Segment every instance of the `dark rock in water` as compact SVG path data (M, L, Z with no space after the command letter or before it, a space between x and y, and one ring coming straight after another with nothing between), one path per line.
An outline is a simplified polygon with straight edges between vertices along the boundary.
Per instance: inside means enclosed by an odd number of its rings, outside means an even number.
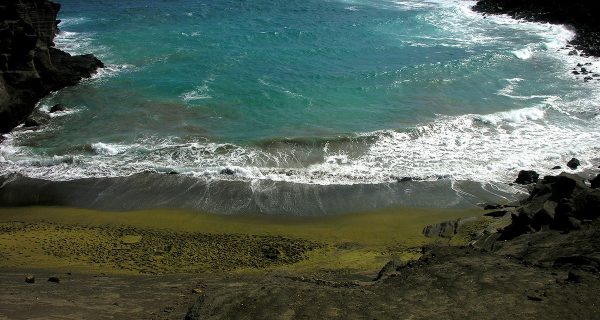
M575 38L570 42L578 49L582 51L584 55L589 55L600 56L600 24L598 24L598 16L594 13L598 12L598 4L597 0L580 0L576 1L554 0L531 0L527 1L509 0L479 0L473 8L476 11L493 14L507 14L517 19L525 19L531 21L544 22L556 24L569 25L575 29L576 33ZM568 55L577 55L580 53L576 50L571 50Z
M98 68L103 67L103 63L91 55L74 56L54 48L53 40L58 31L56 18L61 5L49 0L14 0L3 1L0 7L0 133L8 132L21 123L30 115L39 100L51 92L76 84L83 78L90 77Z
M36 120L31 118L27 118L24 123L24 127L29 128L35 127L39 127L41 124Z
M556 166L551 169L553 170L558 170L563 168L560 166Z
M412 181L414 180L410 177L403 177L396 180L399 182L407 182Z
M25 278L25 282L28 283L35 283L35 277L32 275L27 275Z
M580 165L580 161L578 159L574 158L572 158L572 159L568 161L567 166L568 167L573 170L578 168Z
M600 188L600 175L599 173L596 177L590 180L591 186L591 188L596 189L596 188Z
M222 170L221 169L220 174L229 175L234 175L235 173L232 169L228 168L226 168Z
M577 75L579 75L581 73L577 71L572 71L572 74Z
M535 171L529 170L521 170L518 175L517 180L516 178L515 183L524 185L528 184L535 183L537 182L539 178L539 174Z
M60 279L57 277L49 277L48 280L50 282L56 283L60 283Z
M61 111L65 111L67 109L61 104L55 104L49 111L50 113L61 112Z

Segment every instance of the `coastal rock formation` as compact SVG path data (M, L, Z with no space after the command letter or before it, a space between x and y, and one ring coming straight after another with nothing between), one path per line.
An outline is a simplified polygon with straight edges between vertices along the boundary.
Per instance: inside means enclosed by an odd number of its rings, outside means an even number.
M600 3L595 0L582 0L578 1L558 0L479 0L473 9L480 12L495 14L507 14L515 18L536 21L570 25L575 29L577 33L576 37L572 42L575 46L589 55L600 56L600 24L598 24L598 15L600 7Z
M591 188L586 185L582 177L564 172L557 176L547 176L537 183L531 192L529 197L512 217L512 223L501 232L500 240L511 239L525 233L538 231L544 228L549 228L564 231L568 231L580 228L583 222L594 220L600 216L600 190Z
M51 92L65 87L74 85L83 78L89 77L99 68L103 67L103 63L92 55L73 56L55 48L53 40L58 31L57 25L60 21L56 20L60 5L48 0L15 0L0 3L0 133L5 133L21 123L27 118L34 108L37 101Z

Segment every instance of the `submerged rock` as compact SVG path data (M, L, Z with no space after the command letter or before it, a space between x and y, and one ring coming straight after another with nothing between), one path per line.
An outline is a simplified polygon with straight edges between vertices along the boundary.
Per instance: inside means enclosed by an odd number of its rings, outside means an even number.
M50 113L61 112L61 111L65 111L67 109L61 104L55 104L49 111Z
M235 173L232 169L228 168L227 168L220 170L220 174L227 175L234 175Z
M580 161L578 159L574 158L573 158L567 162L567 167L569 167L571 169L577 169L580 165Z

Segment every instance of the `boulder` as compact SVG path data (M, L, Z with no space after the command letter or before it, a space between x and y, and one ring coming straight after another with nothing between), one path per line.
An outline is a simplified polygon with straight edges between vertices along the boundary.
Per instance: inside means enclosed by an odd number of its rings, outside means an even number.
M518 175L517 179L514 182L518 184L526 185L527 184L535 183L537 182L539 178L539 174L535 171L531 170L521 170Z
M232 169L228 168L227 168L220 170L220 174L227 175L234 175L235 173Z
M52 113L64 111L67 109L61 104L57 104L50 108L49 112Z
M591 188L596 189L596 188L600 188L600 175L599 173L596 177L590 180Z
M578 168L580 165L580 161L578 159L574 158L573 158L567 162L567 167L574 170Z
M35 277L32 275L27 275L25 278L25 282L28 283L35 283Z

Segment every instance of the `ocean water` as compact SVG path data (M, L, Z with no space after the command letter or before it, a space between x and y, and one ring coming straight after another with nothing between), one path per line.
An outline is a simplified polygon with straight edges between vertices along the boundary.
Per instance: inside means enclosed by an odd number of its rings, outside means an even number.
M535 169L543 174L559 173L550 169L577 156L582 162L581 170L597 167L600 136L600 77L588 82L570 72L580 62L590 71L600 70L599 60L570 55L565 45L575 34L564 26L517 21L505 16L484 16L470 10L475 1L453 0L400 1L370 0L235 1L231 0L61 0L60 25L56 46L73 54L95 53L107 66L92 78L55 93L38 104L39 111L46 113L53 104L63 103L69 111L53 114L50 124L39 130L16 129L0 146L0 172L54 181L124 177L143 172L174 173L200 183L240 183L249 188L248 197L284 190L293 197L299 187L322 191L339 185L338 193L347 193L347 199L318 207L327 212L351 199L359 199L346 210L395 205L469 205L488 199L514 199L525 191L511 184L520 169ZM290 205L285 198L269 197L268 213ZM444 195L453 199L442 203L427 202L427 197ZM368 198L355 196L356 188L369 188ZM229 212L226 201L210 210ZM327 195L315 201L326 203L332 194ZM411 176L413 183L397 182Z

